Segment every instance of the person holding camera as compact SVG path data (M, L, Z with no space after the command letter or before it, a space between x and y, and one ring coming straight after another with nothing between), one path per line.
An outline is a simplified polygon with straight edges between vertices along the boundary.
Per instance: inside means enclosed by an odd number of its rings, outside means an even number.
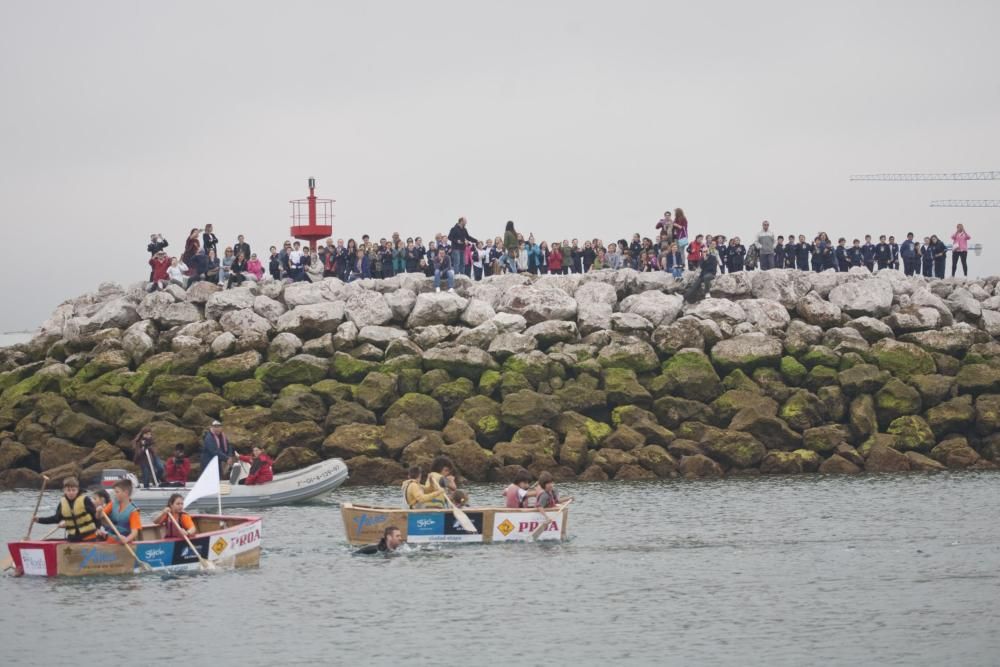
M147 247L147 250L151 256L155 256L159 252L165 249L169 245L167 240L160 234L151 234L150 238L150 242Z
M171 261L167 256L164 250L160 249L149 261L151 268L150 285L147 291L152 292L165 289L170 282L169 270L171 265Z
M134 458L133 462L141 469L141 482L144 488L149 488L151 483L156 484L162 479L164 471L164 465L155 452L151 427L145 426L133 441Z
M189 459L185 454L183 445L176 445L173 456L166 461L165 486L178 487L184 487L188 479L191 467L191 463Z

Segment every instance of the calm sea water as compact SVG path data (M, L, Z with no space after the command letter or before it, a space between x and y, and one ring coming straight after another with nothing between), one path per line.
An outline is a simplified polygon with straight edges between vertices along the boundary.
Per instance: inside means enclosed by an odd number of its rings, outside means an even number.
M561 491L577 496L568 520L571 540L563 544L462 545L422 549L389 558L351 556L336 504L343 500L398 504L396 489L345 489L320 504L263 510L265 551L260 569L170 577L151 575L82 580L0 577L0 661L4 664L92 664L103 658L115 664L297 665L316 664L493 664L512 662L591 665L623 660L626 664L787 665L817 664L996 665L1000 659L1000 524L996 508L1000 473L965 473L827 478L818 476L624 484L566 484ZM18 538L23 532L35 498L34 493L0 493L0 538ZM498 498L499 487L474 487L473 504ZM42 507L53 507L58 496L50 494Z
M5 347L30 341L33 334L29 333L17 332L19 333L0 333L0 347Z

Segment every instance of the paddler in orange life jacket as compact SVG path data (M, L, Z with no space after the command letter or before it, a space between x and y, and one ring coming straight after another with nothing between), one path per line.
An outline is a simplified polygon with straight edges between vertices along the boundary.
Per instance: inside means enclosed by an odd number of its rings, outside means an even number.
M71 542L91 541L99 538L98 511L92 499L80 493L79 482L75 477L66 477L63 482L63 488L64 494L54 514L48 517L40 517L35 520L40 524L58 524L66 530L66 539Z
M184 498L181 494L175 493L170 496L166 508L152 521L156 524L164 526L163 539L182 539L183 535L178 531L177 527L170 517L170 515L190 538L197 533L195 524L190 515L183 511Z
M423 470L418 464L409 468L408 479L403 482L402 489L406 506L411 509L443 508L444 504L443 498L446 493L442 490L426 493L423 481Z
M132 485L129 480L118 480L113 487L114 500L103 508L104 513L116 527L124 539L124 543L130 543L137 540L141 529L141 520L139 510L131 501ZM108 543L122 543L112 529L108 537Z
M503 494L506 508L520 508L524 507L528 497L538 496L539 491L538 487L529 489L531 482L531 476L529 472L522 468L515 475L513 482L504 490Z

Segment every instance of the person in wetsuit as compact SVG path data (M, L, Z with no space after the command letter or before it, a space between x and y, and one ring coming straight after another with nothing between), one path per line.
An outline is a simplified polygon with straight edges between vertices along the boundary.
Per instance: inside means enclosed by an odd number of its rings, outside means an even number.
M396 551L405 544L400 529L394 526L388 526L384 531L383 536L377 544L367 545L355 551L355 555L364 555L389 554Z

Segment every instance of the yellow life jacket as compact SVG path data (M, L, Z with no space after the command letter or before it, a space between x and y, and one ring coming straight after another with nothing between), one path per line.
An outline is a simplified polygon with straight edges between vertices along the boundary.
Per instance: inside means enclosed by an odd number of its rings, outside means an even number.
M60 514L64 522L68 538L72 539L85 537L96 532L97 528L93 515L86 509L85 495L81 494L74 500L72 506L65 496L60 500Z

